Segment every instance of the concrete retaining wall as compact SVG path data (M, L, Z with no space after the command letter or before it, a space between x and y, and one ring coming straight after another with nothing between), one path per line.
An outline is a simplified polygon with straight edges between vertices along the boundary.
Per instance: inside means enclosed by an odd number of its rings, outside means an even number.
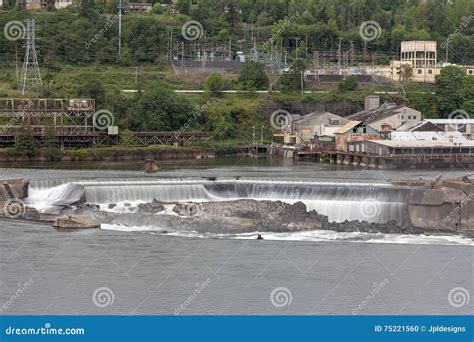
M28 196L28 192L29 180L23 179L14 179L10 180L4 180L0 181L0 201L6 201L13 198L24 198Z

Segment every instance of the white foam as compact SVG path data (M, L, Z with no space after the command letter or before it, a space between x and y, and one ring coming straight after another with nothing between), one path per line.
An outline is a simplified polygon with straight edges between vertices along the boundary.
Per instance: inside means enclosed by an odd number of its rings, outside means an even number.
M414 235L352 232L339 232L328 230L318 230L280 233L266 232L268 233L255 232L236 234L199 233L195 231L176 231L160 227L128 227L119 225L103 224L102 228L107 230L147 232L157 234L165 234L171 236L199 238L240 239L256 239L258 234L262 234L265 240L276 241L321 241L325 242L332 241L344 241L358 243L380 243L403 244L443 245L461 245L474 246L474 240L458 235Z

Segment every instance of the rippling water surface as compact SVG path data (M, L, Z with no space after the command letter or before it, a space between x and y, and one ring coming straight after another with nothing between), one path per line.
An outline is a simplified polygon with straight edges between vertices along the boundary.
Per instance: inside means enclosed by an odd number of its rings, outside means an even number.
M455 288L462 288L471 293L473 288L472 257L472 241L456 236L417 236L358 233L340 233L320 230L290 233L267 233L264 240L255 240L256 233L230 234L201 234L178 231L161 232L160 227L126 227L105 225L101 230L59 232L48 226L0 220L0 303L6 314L177 314L468 314L473 312L472 301L453 307L449 292ZM230 158L222 160L162 162L163 171L152 176L141 172L142 163L85 163L81 165L73 164L37 164L35 169L10 168L1 170L3 178L26 177L32 179L32 198L61 184L76 183L83 185L89 200L106 204L117 189L128 189L112 199L118 202L150 200L144 194L181 197L187 201L191 195L197 200L238 198L287 199L291 183L298 183L301 188L297 198L338 220L351 215L350 207L356 208L361 199L368 196L382 203L381 211L394 216L403 214L403 189L398 189L387 197L385 179L392 178L436 177L442 171L434 170L383 171L340 167L309 162L269 161ZM113 301L104 307L96 306L93 295L96 289L106 287L113 296ZM286 288L289 300L282 308L274 305L270 294L277 287ZM455 177L466 174L461 170L447 170L444 177ZM339 190L340 183L352 183ZM23 291L23 284L28 281L30 285ZM175 182L174 187L163 182ZM203 289L194 297L197 288ZM19 287L23 292L16 296Z

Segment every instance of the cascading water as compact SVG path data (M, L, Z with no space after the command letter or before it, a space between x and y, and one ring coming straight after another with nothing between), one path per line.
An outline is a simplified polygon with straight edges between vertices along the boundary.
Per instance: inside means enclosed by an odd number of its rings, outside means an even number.
M162 201L227 201L235 199L278 200L289 203L300 201L306 204L308 210L315 210L321 214L327 215L330 221L340 222L346 220L355 220L384 223L393 220L402 225L407 217L406 199L409 188L391 185L366 183L289 182L262 180L219 180L215 181L186 179L180 180L173 179L153 180L145 180L120 180L88 181L76 182L84 188L84 200L89 203L104 205L128 202L148 202L154 199ZM33 194L29 203L42 202L47 202L52 193L59 192L55 189L45 189L45 184L33 184ZM44 189L39 193L34 187ZM63 196L67 196L64 192L59 191ZM56 187L64 189L65 185Z

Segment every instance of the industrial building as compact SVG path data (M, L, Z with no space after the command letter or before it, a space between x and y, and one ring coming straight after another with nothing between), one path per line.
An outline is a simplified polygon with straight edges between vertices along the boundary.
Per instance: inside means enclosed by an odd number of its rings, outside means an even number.
M460 132L471 139L474 135L474 119L463 118L461 119L425 119L425 121L432 123L436 125L446 132Z
M409 121L421 121L422 117L421 112L406 106L393 103L385 103L380 106L380 97L373 95L365 97L365 103L364 110L361 111L348 116L347 119L351 120L364 122L373 128L378 131L387 132L396 129Z
M365 141L353 141L347 142L349 152L361 152L370 155L386 156L399 155L410 155L416 157L417 155L421 157L424 155L442 155L449 156L455 154L465 154L470 155L474 154L474 141L467 140L461 143L454 141L428 141L424 140L420 141L412 140L369 140Z
M374 140L381 139L380 133L366 123L358 121L350 121L335 132L335 149L339 151L348 151L348 147L350 142L357 141Z
M316 138L326 136L330 139L334 140L334 133L350 120L328 112L315 112L306 115L294 120L292 123L292 131L296 139L295 144L304 143L314 143Z

